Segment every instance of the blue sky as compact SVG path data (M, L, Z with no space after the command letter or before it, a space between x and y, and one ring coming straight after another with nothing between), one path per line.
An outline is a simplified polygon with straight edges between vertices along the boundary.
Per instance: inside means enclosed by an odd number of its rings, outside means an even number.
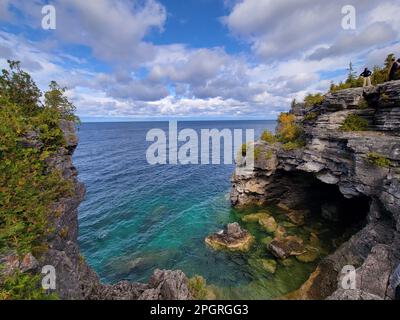
M382 63L387 54L392 52L400 56L400 4L394 0L338 0L333 3L322 0L142 0L98 0L94 1L64 0L45 1L39 0L0 0L0 66L6 66L6 59L20 60L24 68L30 72L43 90L52 79L68 88L67 95L74 101L82 120L159 119L181 118L188 119L274 119L279 113L288 109L293 98L300 100L309 92L325 92L332 81L340 81L345 77L348 63L353 61L356 71ZM346 30L341 27L342 6L352 4L356 11L356 30ZM56 30L41 29L42 7L50 3L56 10Z

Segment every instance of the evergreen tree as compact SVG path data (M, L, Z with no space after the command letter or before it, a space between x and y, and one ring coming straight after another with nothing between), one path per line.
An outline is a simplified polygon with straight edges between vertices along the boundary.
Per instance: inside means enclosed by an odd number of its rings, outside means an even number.
M26 114L31 115L36 114L41 105L40 101L41 93L39 89L29 74L21 69L19 61L7 60L9 66L9 70L3 69L0 78L0 96L7 99L10 102L23 107Z

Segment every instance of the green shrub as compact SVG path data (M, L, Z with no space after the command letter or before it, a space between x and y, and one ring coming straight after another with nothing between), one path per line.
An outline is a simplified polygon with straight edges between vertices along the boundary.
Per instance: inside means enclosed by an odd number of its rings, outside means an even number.
M0 285L0 300L55 300L59 297L55 294L48 294L42 289L41 284L41 274L34 275L27 273L17 273L6 277L1 281Z
M3 69L0 78L0 96L10 102L24 108L24 113L29 116L35 115L40 109L41 104L40 99L42 94L29 74L22 70L21 70L19 61L15 61L7 60L10 69Z
M386 168L390 167L391 163L390 159L380 154L373 152L367 154L367 158L368 162L376 166Z
M304 121L313 121L317 119L318 117L318 113L314 112L308 112L305 116L303 120Z
M368 126L368 121L358 115L354 114L349 114L343 123L340 128L341 131L363 131L367 130Z
M281 113L279 117L278 118L278 128L277 137L280 142L284 143L288 142L292 142L302 138L303 132L303 130L301 126L296 123L296 118L293 114L285 113Z
M315 105L320 105L322 104L324 100L324 96L322 94L318 93L316 94L308 94L305 98L304 100L305 106L309 108Z
M23 109L0 99L1 106L0 111L0 147L1 151L0 168L0 250L14 249L20 254L31 252L37 246L41 246L49 227L48 222L50 206L60 198L71 193L72 184L62 178L61 173L54 170L48 172L45 160L52 156L56 150L62 146L64 142L61 130L53 124L53 119L47 117L51 114L42 114L40 110L35 117L24 117ZM23 145L26 133L38 131L39 141L44 145L40 148L28 147Z
M45 93L45 105L38 100L41 94L31 77L19 68L19 63L10 61L10 70L3 70L0 76L0 247L0 253L14 251L21 256L29 251L38 257L47 250L46 242L49 234L54 232L54 228L49 224L54 204L62 198L73 194L73 183L69 180L65 180L59 171L48 167L48 160L55 155L60 148L65 147L65 140L59 125L60 119L73 119L72 114L67 113L75 109L67 101L62 90L57 94L57 86L53 83L51 95ZM16 273L7 277L2 276L0 280L0 299L40 299L48 297L37 284L38 278L34 275ZM57 99L61 104L59 108L55 103Z
M368 103L365 99L361 99L359 102L357 107L359 108L357 109L365 109L369 107Z
M259 160L260 158L260 156L262 152L262 148L258 146L254 148L254 160Z
M275 143L277 140L274 134L272 134L269 130L265 130L262 134L261 136L261 140L266 142L269 143Z
M265 160L270 160L273 156L274 154L272 150L268 150L265 156Z
M298 141L288 142L284 143L282 146L282 148L286 151L290 151L302 148L305 146L305 142L300 140L296 140Z
M196 300L204 300L207 298L207 294L206 281L202 276L196 275L189 279L189 289Z
M76 108L68 99L65 95L66 87L60 87L55 81L51 81L49 87L49 91L45 92L44 96L45 98L45 106L52 110L52 112L56 112L59 113L59 118L62 118L71 121L79 122L79 120L75 114Z
M278 141L282 143L284 150L291 150L303 147L305 146L304 134L303 129L300 125L296 123L296 118L293 114L283 113L278 117L278 126L277 135Z
M380 101L381 100L384 102L388 102L390 99L389 95L385 93L382 93L380 97Z

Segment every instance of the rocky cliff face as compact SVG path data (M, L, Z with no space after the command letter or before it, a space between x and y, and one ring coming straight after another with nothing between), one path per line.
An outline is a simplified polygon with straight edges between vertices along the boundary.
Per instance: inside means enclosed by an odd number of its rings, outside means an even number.
M78 234L78 214L77 209L85 194L85 186L77 180L77 172L72 162L72 155L78 143L74 124L63 120L60 125L66 140L67 147L59 151L56 157L51 160L51 165L57 169L61 169L65 178L72 180L75 190L72 197L66 198L54 205L54 211L59 213L52 223L55 227L55 232L48 238L49 249L41 260L42 265L52 265L56 268L57 282L56 291L62 299L102 299L111 300L115 299L130 300L134 299L155 300L184 300L193 299L188 287L188 279L182 271L156 270L147 284L137 283L131 283L127 281L123 281L114 285L106 285L101 283L97 275L86 263L80 253L77 240Z
M328 219L334 220L341 219L364 218L364 227L334 253L323 260L315 272L293 298L320 299L331 297L333 299L382 299L393 298L393 289L389 284L389 277L400 260L400 81L395 81L373 87L349 89L327 94L323 103L308 109L303 105L296 105L291 111L304 128L306 141L306 147L286 152L279 143L271 144L260 141L255 143L257 154L253 172L244 174L237 170L232 179L231 203L237 207L253 203L276 203L290 209L302 209L311 207ZM357 290L344 290L339 286L341 271L345 265L352 265L357 268ZM349 114L356 114L368 121L368 130L348 132L339 129Z
M61 299L123 299L170 300L174 299L183 300L192 299L192 295L188 287L188 279L182 271L156 270L147 284L137 283L132 283L125 281L112 285L102 284L97 275L87 264L81 255L77 239L78 235L78 214L77 209L85 195L85 186L79 182L77 177L78 173L72 162L72 155L78 143L75 126L73 122L62 120L60 126L65 138L65 147L58 150L55 156L48 160L49 170L59 169L64 178L72 182L73 192L53 205L50 224L53 229L46 242L48 250L40 256L35 257L30 253L21 258L12 253L0 256L0 263L6 268L2 271L10 274L17 270L34 274L41 272L43 266L47 265L54 266L56 273L56 287L55 291ZM27 147L40 147L35 134L27 138Z

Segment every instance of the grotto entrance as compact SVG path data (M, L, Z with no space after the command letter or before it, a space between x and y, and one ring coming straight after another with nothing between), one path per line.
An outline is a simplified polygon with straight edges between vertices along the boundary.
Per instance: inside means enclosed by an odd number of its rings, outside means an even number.
M273 195L274 200L278 205L295 210L302 210L307 209L310 215L319 216L331 223L345 227L356 227L360 228L366 220L370 205L370 198L366 196L360 196L348 199L343 196L337 185L327 184L317 179L313 174L300 171L290 172L281 171L276 174L277 183L273 183L273 188L268 192Z

